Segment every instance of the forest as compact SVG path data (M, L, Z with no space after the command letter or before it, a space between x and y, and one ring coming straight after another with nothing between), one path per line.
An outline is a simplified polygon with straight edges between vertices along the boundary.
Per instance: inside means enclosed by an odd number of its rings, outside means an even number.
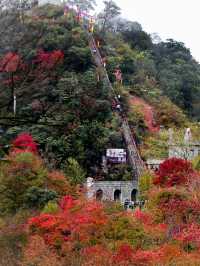
M200 206L199 202L200 182L200 157L190 161L179 158L168 158L168 129L173 128L177 142L182 142L184 128L191 128L195 141L199 141L200 89L200 66L184 43L171 39L165 41L144 31L140 22L126 20L121 15L121 10L113 0L104 0L104 8L97 16L94 24L93 35L115 93L120 96L120 103L141 157L144 162L151 158L163 160L156 172L145 169L139 180L139 200L146 202L142 208L136 208L132 211L126 211L120 202L88 200L84 184L90 175L97 181L129 181L134 177L129 163L112 165L106 173L102 170L102 158L109 148L126 148L120 119L114 103L112 92L101 78L101 69L96 66L88 42L88 25L90 18L85 19L85 15L96 9L95 0L69 0L67 5L37 5L36 1L20 1L6 0L0 2L0 174L0 265L18 266L151 266L200 265ZM79 13L74 10L78 6Z

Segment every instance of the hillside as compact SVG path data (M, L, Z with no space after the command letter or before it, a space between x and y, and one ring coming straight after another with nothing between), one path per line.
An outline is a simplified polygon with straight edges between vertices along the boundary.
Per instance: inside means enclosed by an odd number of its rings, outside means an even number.
M29 132L39 142L41 150L49 160L53 167L61 167L67 158L72 157L76 159L89 174L92 168L98 167L101 162L101 157L107 147L123 146L123 141L117 124L113 119L111 100L109 93L97 79L97 75L88 46L86 35L73 14L63 15L63 8L49 5L34 9L30 15L25 15L23 25L15 14L3 14L1 22L7 24L7 31L0 40L1 62L1 97L0 101L1 111L1 125L4 132L1 142L6 144L20 132ZM140 111L134 112L129 104L132 95L141 97L155 109L155 124L161 125L167 128L172 126L183 127L187 121L187 117L198 120L198 114L199 69L199 65L193 59L188 49L181 43L171 40L154 45L149 35L143 31L139 23L114 20L114 25L105 25L110 28L105 35L101 28L101 19L99 25L95 32L95 38L100 41L100 49L102 56L106 58L109 76L116 89L122 96L122 100L133 129L139 141L143 141L143 137L149 134L145 122L145 115ZM123 86L117 84L113 73L118 65L122 71L123 81ZM16 94L17 102L16 115L13 119L13 93ZM9 26L15 20L15 28ZM117 24L117 30L112 28Z
M175 265L192 266L200 264L199 250L200 230L199 216L200 212L199 198L200 186L200 160L198 156L191 162L181 158L168 158L169 133L173 134L173 142L185 148L184 135L185 127L192 130L192 152L194 153L199 141L200 89L200 66L193 58L189 50L183 43L171 39L157 43L142 27L138 22L127 21L121 17L119 7L112 1L105 1L105 7L94 22L93 18L87 13L95 7L95 0L69 0L67 6L46 4L41 6L28 1L20 9L15 0L0 4L0 181L0 266L142 266ZM107 151L113 149L125 152L125 161L118 163L109 161ZM150 159L164 160L157 169L149 170L144 165ZM108 195L104 195L104 190L95 188L97 182L105 182L106 189ZM132 183L128 194L122 199L122 187ZM94 195L90 197L90 185L96 189ZM88 181L92 177L92 186Z

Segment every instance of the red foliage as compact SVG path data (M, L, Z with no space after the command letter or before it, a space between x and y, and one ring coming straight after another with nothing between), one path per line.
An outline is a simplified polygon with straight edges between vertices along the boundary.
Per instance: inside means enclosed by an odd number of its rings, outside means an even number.
M188 244L189 243L194 244L200 248L200 226L194 223L190 223L192 224L189 224L182 229L180 233L175 236L175 240L176 239L180 241L184 244Z
M21 56L16 53L12 52L9 52L2 57L0 61L0 72L13 73L15 73L12 77L3 81L4 84L9 85L9 84L14 82L14 83L19 81L25 77L27 78L26 75L20 75L16 76L16 73L19 70L28 70L29 76L31 79L36 77L37 79L43 77L42 73L47 70L51 70L55 67L63 62L64 55L62 51L58 50L55 50L51 52L44 52L43 50L39 50L36 59L32 61L32 64L27 65L22 61ZM37 66L34 70L32 68L33 66Z
M189 162L185 160L177 158L172 158L165 161L161 164L157 173L155 174L157 175L155 179L154 180L154 184L157 185L165 186L169 187L177 185L182 185L187 183L192 175L194 174L194 170L192 168L192 164Z
M126 244L125 244L121 246L118 250L116 254L114 255L113 260L116 264L125 265L126 262L128 266L129 264L130 266L130 262L131 263L133 259L135 254L134 255L134 251L130 245Z
M184 160L178 159L169 159L162 164L158 172L157 181L159 185L167 186L167 188L155 187L150 196L148 205L144 211L137 209L132 212L109 213L106 208L104 209L101 203L94 201L87 201L83 198L75 199L71 196L66 196L61 199L59 206L59 210L53 214L42 214L29 220L28 224L30 229L33 229L34 234L39 234L52 250L58 249L61 255L75 259L80 254L81 265L86 266L98 266L105 265L114 266L175 265L183 265L184 260L191 263L187 265L197 265L192 262L198 261L199 257L197 252L200 248L200 225L199 227L200 204L197 198L193 198L188 186L185 190L185 184L193 178L195 173L190 163ZM50 174L52 182L52 186L57 186L54 180L58 179L62 184L64 177L60 172L54 172ZM140 245L133 241L139 237ZM118 223L119 217L127 217ZM173 186L184 184L183 188ZM148 207L152 208L153 213L148 211ZM124 231L124 225L128 230Z
M42 214L29 220L29 224L30 226L42 231L44 233L44 237L47 243L54 246L59 242L61 246L65 244L64 243L69 241L71 249L78 236L80 243L86 243L91 239L91 233L94 238L97 235L102 234L101 227L105 224L107 220L101 204L97 202L90 202L74 200L71 196L65 196L60 203L60 211L56 215L46 214Z
M22 66L21 58L20 57L17 53L9 52L1 59L0 64L0 72L16 72L20 66Z
M177 214L184 213L182 212L190 206L190 202L187 201L187 200L172 198L166 201L162 202L161 200L160 205L159 207L166 212L169 212L170 215L175 214L173 215Z
M112 265L128 266L130 265L135 266L154 265L155 265L156 262L160 262L162 257L163 257L163 253L162 250L158 249L159 250L149 250L145 251L143 250L139 250L135 251L132 247L126 244L124 245L122 245L118 250L113 259L114 264Z
M72 197L67 195L68 196L65 196L61 199L60 204L61 209L64 211L66 211L71 208L74 207L76 202L74 201Z
M51 70L53 68L57 65L63 62L64 56L63 52L59 50L55 50L51 52L44 52L43 50L39 50L38 52L37 59L36 58L35 62L40 64L40 67L47 70Z
M162 260L163 254L162 250L160 249L156 249L158 250L139 250L135 253L133 261L134 264L131 264L136 266L153 265L159 265Z
M84 248L82 252L81 253L82 258L83 256L83 261L84 261L82 265L85 266L98 266L109 265L109 266L113 265L112 262L112 254L106 247L99 245L94 246L85 248Z
M20 152L29 151L27 152L37 153L37 146L36 142L35 142L30 134L26 133L21 133L21 134L17 136L17 137L12 143L13 147L12 152L16 153Z
M153 222L153 220L149 213L144 213L146 212L142 211L138 208L137 208L134 213L134 217L138 220L144 224L152 224Z

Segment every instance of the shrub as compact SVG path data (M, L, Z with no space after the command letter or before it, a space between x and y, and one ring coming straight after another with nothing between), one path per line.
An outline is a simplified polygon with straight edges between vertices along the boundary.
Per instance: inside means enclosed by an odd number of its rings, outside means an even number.
M49 201L44 207L42 211L42 213L45 213L43 214L47 213L52 214L58 212L59 208L58 209L58 205L57 203L53 201Z
M16 139L12 142L13 148L11 151L15 153L22 152L26 151L34 153L37 153L37 144L33 139L31 135L27 133L20 133L22 134L18 135Z
M55 191L58 195L63 196L67 194L74 194L75 192L75 187L71 185L67 179L69 179L60 171L53 171L49 173L48 174L47 181L47 185L49 189Z
M24 205L29 208L41 208L45 206L48 202L57 198L58 196L56 192L55 191L47 190L49 189L44 189L36 187L32 187L28 188L24 196Z
M40 188L44 187L47 174L47 172L38 156L37 156L32 153L28 152L20 153L15 155L13 154L7 157L8 163L6 164L2 164L0 168L0 212L3 214L16 211L20 208L25 206L27 202L26 199L27 192L33 187Z
M154 180L154 184L157 185L171 187L169 186L181 185L186 184L189 180L192 174L194 174L194 170L192 168L192 164L189 162L185 160L177 158L172 158L165 161L161 164L157 173L157 177Z
M194 168L194 169L199 171L200 169L200 156L197 156L197 157L193 159L192 164Z
M148 171L147 171L140 177L139 182L140 199L144 200L147 199L147 195L146 195L150 188L152 187L153 183L153 178L154 178L153 174Z
M65 264L62 264L62 259L59 258L56 254L56 253L51 250L45 243L45 242L42 237L36 236L32 236L29 240L28 244L26 246L23 250L23 253L22 260L20 264L22 266L32 265L39 266L61 266Z

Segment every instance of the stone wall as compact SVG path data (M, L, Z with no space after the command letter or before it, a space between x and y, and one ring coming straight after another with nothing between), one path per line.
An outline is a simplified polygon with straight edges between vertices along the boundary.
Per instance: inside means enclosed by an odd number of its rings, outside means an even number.
M101 200L120 201L122 204L127 199L134 201L136 200L138 188L138 185L136 181L95 181L91 178L88 178L87 181L86 185L87 189L87 194L88 198L95 198Z
M190 160L194 159L194 158L200 154L200 144L196 144L190 143L192 144L184 145L179 145L173 144L175 145L169 145L169 158L176 157L176 158L180 158Z

